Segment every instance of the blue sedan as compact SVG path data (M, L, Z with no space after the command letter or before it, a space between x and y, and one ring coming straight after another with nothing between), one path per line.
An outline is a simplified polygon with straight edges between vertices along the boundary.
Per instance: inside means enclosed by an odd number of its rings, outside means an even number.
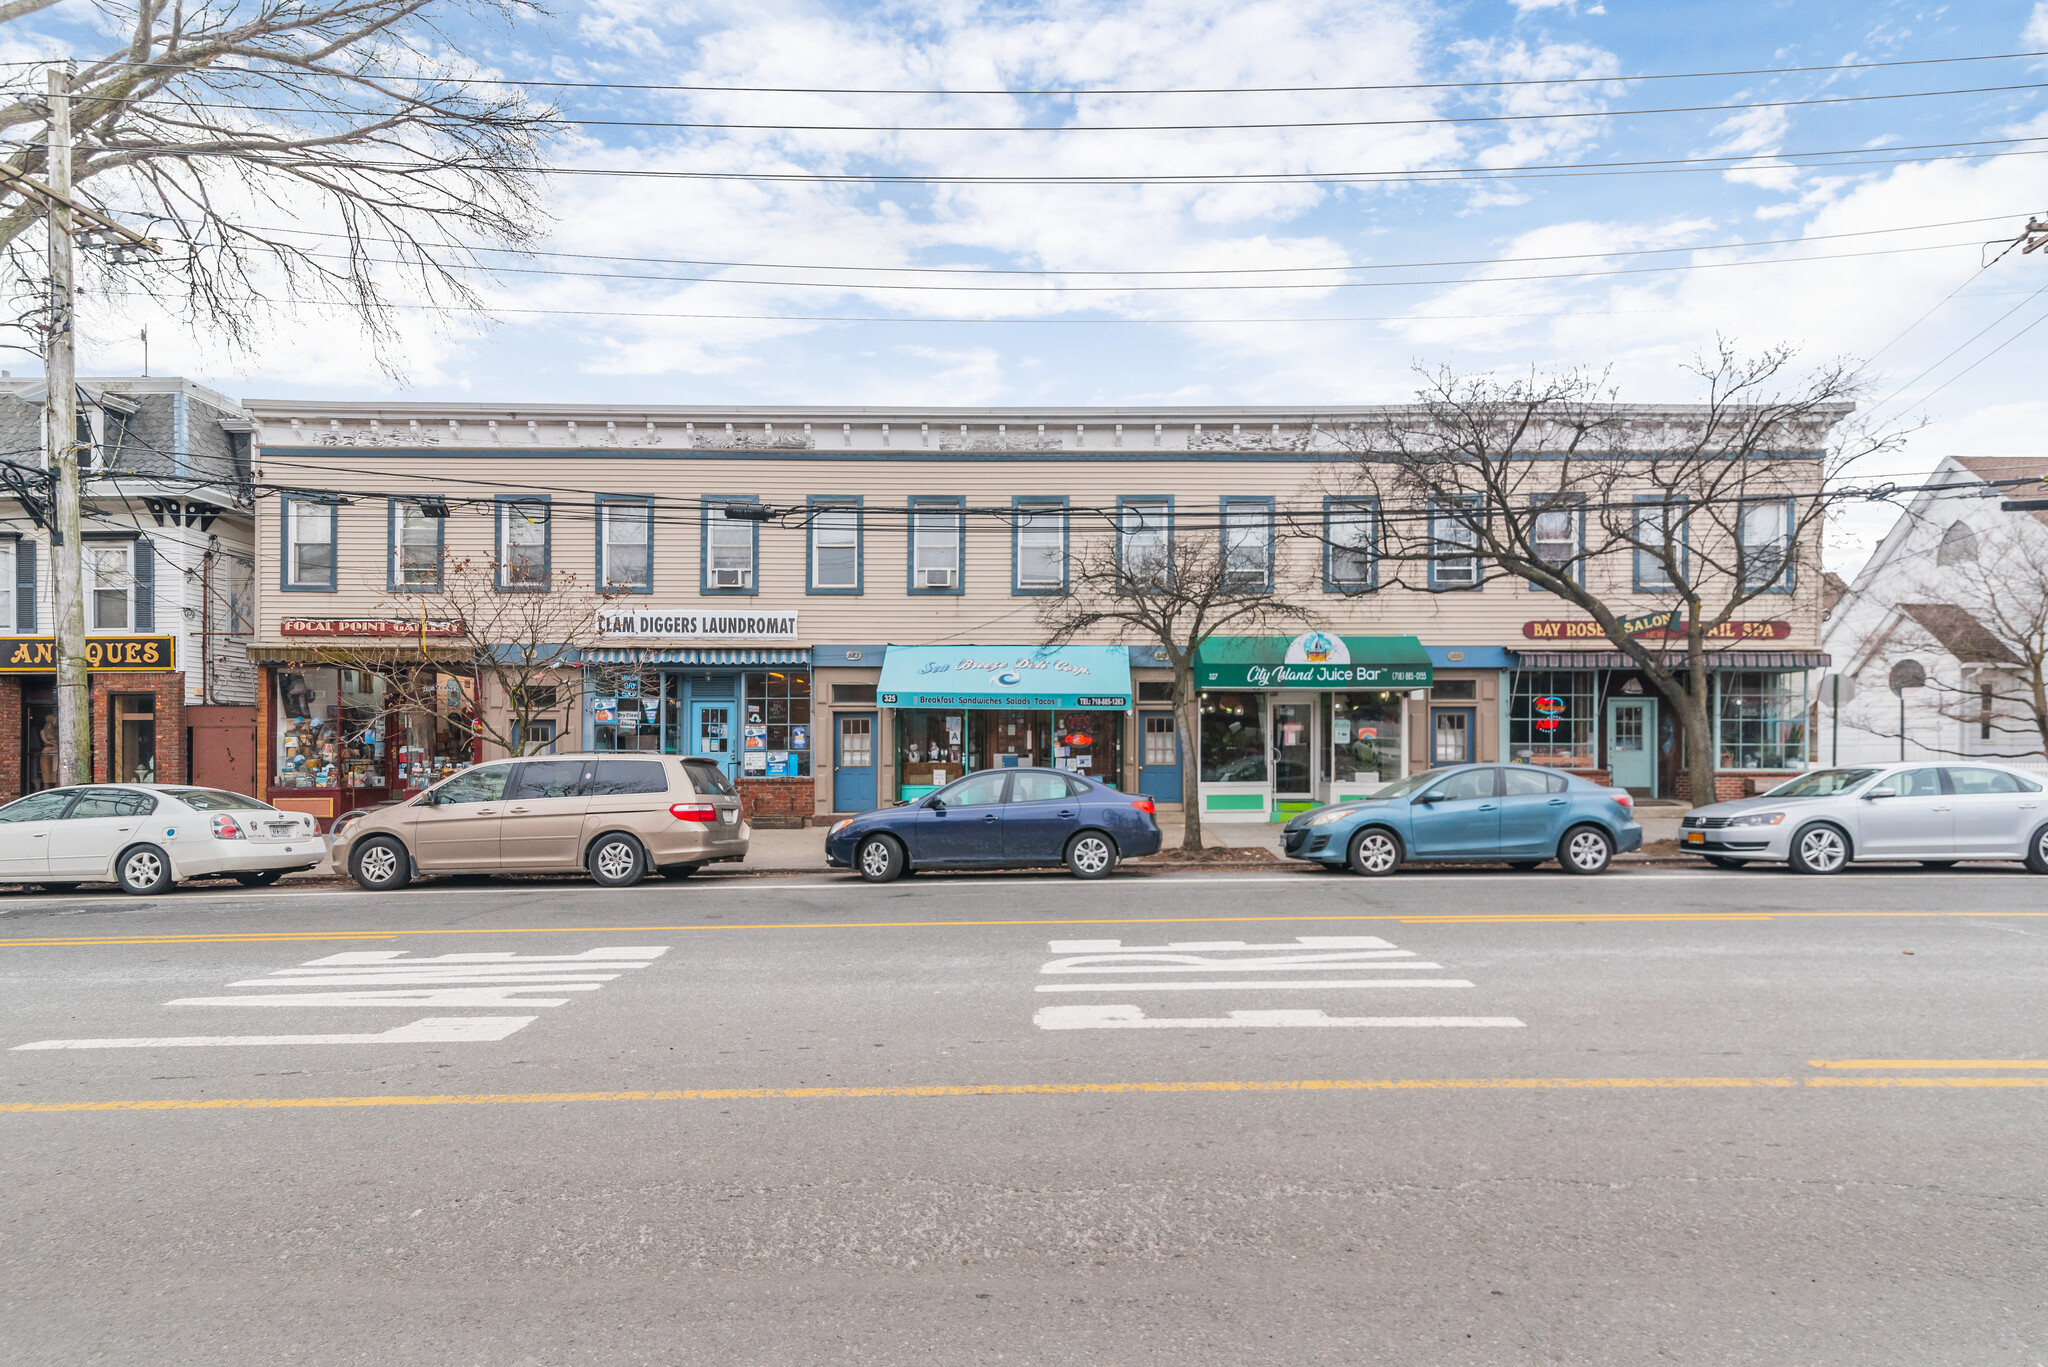
M1432 770L1384 787L1368 799L1323 807L1292 819L1283 830L1286 856L1376 876L1390 874L1408 861L1467 862L1502 861L1523 870L1554 858L1566 872L1591 875L1605 872L1615 854L1637 850L1643 841L1628 792L1541 767L1470 765Z
M885 882L924 868L1066 867L1079 878L1104 878L1121 858L1154 854L1162 843L1152 798L1126 795L1090 778L1057 769L1019 768L976 772L911 803L842 820L827 832L826 856L829 866L855 868L866 881Z

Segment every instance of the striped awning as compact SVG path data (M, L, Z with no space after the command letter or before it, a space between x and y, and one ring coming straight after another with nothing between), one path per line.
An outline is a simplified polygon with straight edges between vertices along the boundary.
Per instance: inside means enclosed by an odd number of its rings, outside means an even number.
M1705 658L1708 668L1736 670L1797 670L1827 668L1832 658L1823 651L1707 651ZM1578 652L1516 651L1520 667L1526 668L1584 670L1625 670L1638 668L1634 660L1618 651ZM1661 661L1667 668L1684 668L1688 663L1683 651L1665 651Z
M805 647L708 647L651 648L610 647L583 650L581 660L587 664L673 664L706 666L727 665L777 665L798 666L810 664L810 650Z

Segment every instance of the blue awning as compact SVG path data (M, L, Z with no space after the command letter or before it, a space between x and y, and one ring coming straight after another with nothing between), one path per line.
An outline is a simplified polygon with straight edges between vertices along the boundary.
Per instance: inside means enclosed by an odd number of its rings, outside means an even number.
M1130 705L1132 691L1127 648L1120 646L993 646L925 647L889 645L878 686L878 700L885 705L898 707L1123 709Z

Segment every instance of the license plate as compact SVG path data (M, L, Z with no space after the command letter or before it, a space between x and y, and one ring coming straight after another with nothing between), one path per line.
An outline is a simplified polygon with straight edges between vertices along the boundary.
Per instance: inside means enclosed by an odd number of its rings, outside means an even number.
M1703 844L1705 838L1703 833L1699 832L1692 832L1687 834L1686 839L1688 844Z
M272 823L269 828L271 835L279 837L288 836L297 830L297 826L292 823Z
M724 809L720 814L721 821L729 824L735 822L738 814L736 809Z

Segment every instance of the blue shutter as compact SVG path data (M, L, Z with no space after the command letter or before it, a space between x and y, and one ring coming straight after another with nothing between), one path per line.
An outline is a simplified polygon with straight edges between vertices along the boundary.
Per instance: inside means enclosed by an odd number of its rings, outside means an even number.
M146 538L138 538L134 545L134 629L138 632L150 632L155 630L154 610L155 554L152 542Z
M23 634L34 634L37 629L37 608L36 599L38 542L25 538L17 543L16 556L16 631Z

